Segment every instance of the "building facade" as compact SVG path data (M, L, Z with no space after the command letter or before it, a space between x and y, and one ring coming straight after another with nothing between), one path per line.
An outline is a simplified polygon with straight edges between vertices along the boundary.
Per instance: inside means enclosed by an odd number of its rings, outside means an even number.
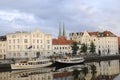
M90 43L93 42L95 44L96 48L96 53L100 55L116 54L118 54L118 40L117 36L113 34L113 33L109 31L99 32L90 32L84 31L86 32L81 33L83 32L77 33L70 33L69 36L71 40L75 40L77 42L81 44L83 43L87 44L88 47L90 47ZM89 50L88 51L89 53Z
M119 48L118 46L119 52L120 55L120 37L118 37L118 44Z
M51 55L50 54L52 50L52 35L50 34L45 34L39 30L38 29L32 32L18 32L10 34L7 34L7 58L26 58L35 57L39 57L47 55Z
M52 41L53 49L52 47L53 51L53 54L68 54L72 53L72 48L71 47L74 41L72 40L67 40L66 31L65 30L64 23L62 27L60 24L59 29L59 34L57 39L53 39ZM79 47L81 46L79 45L78 45ZM62 28L63 28L63 29L62 30ZM78 52L79 52L79 51L78 50Z
M7 44L6 37L7 36L0 36L0 59L5 59L6 57L6 48L7 50L6 46L7 48L6 42Z

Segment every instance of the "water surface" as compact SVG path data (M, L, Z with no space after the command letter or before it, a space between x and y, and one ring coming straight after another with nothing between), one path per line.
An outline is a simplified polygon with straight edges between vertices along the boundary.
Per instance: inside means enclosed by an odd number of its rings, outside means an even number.
M94 62L86 63L78 65L67 66L61 67L54 67L40 68L24 70L7 70L7 69L0 71L0 80L76 80L74 79L80 80L78 79L82 80L86 79L87 80L95 79L96 80L120 80L120 74L119 76L120 70L120 60L108 60L106 61Z

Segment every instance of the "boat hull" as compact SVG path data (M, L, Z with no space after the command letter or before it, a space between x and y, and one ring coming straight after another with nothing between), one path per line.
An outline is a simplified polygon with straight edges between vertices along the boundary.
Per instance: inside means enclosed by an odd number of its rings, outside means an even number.
M73 65L82 64L84 63L84 60L76 62L65 62L55 61L54 65L55 63L55 66L69 66Z
M52 62L50 62L46 64L33 65L23 65L11 64L11 69L30 69L35 68L46 67L52 65Z

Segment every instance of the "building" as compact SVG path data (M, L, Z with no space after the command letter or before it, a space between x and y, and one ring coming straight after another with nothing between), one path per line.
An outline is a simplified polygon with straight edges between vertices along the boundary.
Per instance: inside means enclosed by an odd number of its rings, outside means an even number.
M118 46L119 52L120 55L120 37L118 37L118 44L119 48Z
M114 54L118 54L118 40L117 36L113 34L113 33L109 31L99 32L88 32L86 31L84 32L70 33L69 35L70 39L75 41L81 44L83 43L87 44L88 47L90 47L90 43L93 42L95 44L96 48L96 53L100 55ZM88 51L89 53L89 50Z
M6 46L7 47L6 45L7 41L6 40L6 36L0 36L0 59L5 59L6 57L6 48L7 50Z
M23 58L38 57L44 56L46 55L50 55L52 50L52 35L50 34L46 34L37 29L35 31L31 32L18 32L5 35L7 36L7 58Z
M59 29L59 34L57 39L53 39L52 41L53 49L53 53L56 54L61 54L72 53L72 50L71 45L72 45L74 41L72 40L67 40L67 38L65 30L64 23L62 27L60 24ZM63 31L62 29L63 26Z

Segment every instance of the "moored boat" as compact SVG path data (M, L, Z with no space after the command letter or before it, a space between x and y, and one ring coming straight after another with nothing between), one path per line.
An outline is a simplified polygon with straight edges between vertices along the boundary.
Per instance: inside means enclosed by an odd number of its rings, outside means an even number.
M80 64L84 62L84 58L80 57L79 58L73 57L66 57L68 58L59 59L55 60L55 64L57 65L61 64L59 65L69 65Z
M52 61L49 59L34 59L32 60L26 61L22 61L18 63L12 64L11 65L11 69L29 69L33 68L46 67L52 65Z

